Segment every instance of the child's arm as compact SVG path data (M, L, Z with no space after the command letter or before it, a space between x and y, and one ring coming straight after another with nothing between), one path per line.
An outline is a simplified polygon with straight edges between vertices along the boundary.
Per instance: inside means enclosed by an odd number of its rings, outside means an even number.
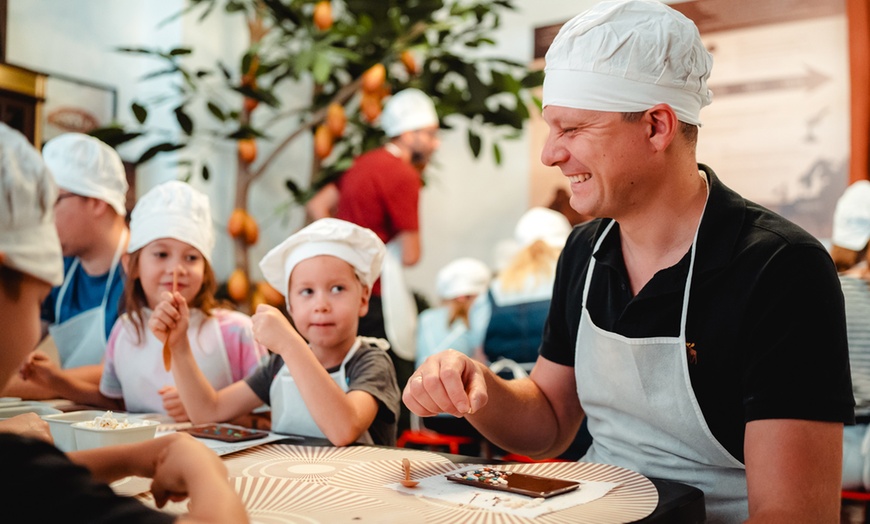
M363 391L352 391L345 393L333 380L303 339L282 314L276 308L261 304L253 318L255 336L260 343L281 355L290 372L313 419L322 432L333 445L340 446L352 444L369 428L377 415L378 407L377 402L371 394Z
M21 369L21 376L25 380L54 391L58 396L81 404L114 410L123 410L123 404L121 400L107 397L99 391L99 382L94 382L91 366L86 370L79 372L74 369L66 370L60 369L47 355L37 350L32 353Z
M193 355L186 332L189 324L189 309L183 297L177 292L172 295L166 294L166 300L162 301L155 309L149 320L149 328L159 340L165 340L168 332L172 360L171 371L175 380L177 390L189 418L195 424L210 422L222 422L250 412L263 403L244 381L237 382L219 391L215 390L198 366Z
M97 480L107 483L131 475L153 478L151 489L158 507L162 507L167 501L190 497L189 512L178 522L249 523L242 501L227 481L227 471L220 459L209 449L188 435L177 433L144 442L68 453L68 457L73 461L89 469Z

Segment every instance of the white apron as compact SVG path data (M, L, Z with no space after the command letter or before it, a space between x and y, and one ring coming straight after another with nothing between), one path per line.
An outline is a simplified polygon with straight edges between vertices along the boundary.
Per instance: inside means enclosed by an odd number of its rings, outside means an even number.
M49 332L57 347L62 369L97 364L102 361L107 344L106 329L106 307L110 296L113 279L120 264L120 258L126 247L127 233L126 229L121 236L111 264L102 301L99 306L79 313L63 322L49 326ZM69 268L57 297L55 311L55 319L59 319L61 314L61 306L75 271L81 262L77 257Z
M687 363L685 329L697 240L696 231L684 295L679 337L628 338L599 328L593 323L585 305L596 260L592 256L586 277L575 357L575 374L578 396L586 414L593 443L582 461L617 465L654 477L670 479L693 485L704 492L708 523L735 523L749 518L745 467L716 440L706 423L692 388ZM594 247L596 252L612 226L612 221Z
M414 361L416 353L416 338L417 307L412 294L405 284L403 266L401 260L401 245L396 241L391 241L386 246L383 268L380 279L381 283L382 306L383 312L385 331L392 348L396 355L406 360Z
M272 431L284 434L293 434L312 437L327 438L315 422L309 411L295 382L285 363L275 377L270 388L270 403L272 415ZM333 380L345 393L349 390L346 365L360 347L362 341L359 337L342 362L338 370L330 375ZM374 444L370 435L367 430L356 442L365 444Z
M122 384L126 410L135 413L165 413L161 396L157 393L163 386L176 384L171 371L165 371L163 359L163 341L159 340L146 326L143 344L139 343L135 328L129 318L125 323L124 329L120 330L115 345L114 367L118 382ZM213 317L207 318L199 309L191 309L189 329L187 334L193 356L208 381L215 389L219 390L232 384L233 379L225 344L221 334L219 322ZM144 313L146 325L151 312L147 309Z

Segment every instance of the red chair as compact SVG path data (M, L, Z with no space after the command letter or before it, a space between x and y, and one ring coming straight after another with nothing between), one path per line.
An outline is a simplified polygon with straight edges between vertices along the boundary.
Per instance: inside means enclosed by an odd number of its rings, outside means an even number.
M870 524L870 511L868 511L868 502L870 502L870 492L846 490L845 489L841 491L841 500L844 501L857 502L863 505L864 517L864 521L866 524Z
M523 455L512 453L507 453L500 458L500 460L507 462L534 463L559 462L570 462L566 459L552 458L537 460Z

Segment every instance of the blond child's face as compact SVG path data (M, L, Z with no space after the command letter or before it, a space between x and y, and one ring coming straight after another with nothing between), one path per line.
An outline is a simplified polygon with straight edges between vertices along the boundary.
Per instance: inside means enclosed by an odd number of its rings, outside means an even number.
M51 289L50 284L26 274L21 274L20 284L0 285L0 331L3 335L0 345L0 387L4 386L11 376L16 372L27 356L36 346L39 341L41 332L40 311L41 304ZM17 296L12 296L7 288L18 286Z
M155 308L161 299L161 294L166 291L172 291L173 283L173 271L176 271L177 289L189 304L193 301L203 284L205 268L205 260L199 250L184 242L170 238L164 238L153 241L142 248L139 259L138 276L141 282L149 308Z
M344 260L328 255L321 255L304 260L295 266L292 272L288 287L289 312L299 333L309 341L310 346L327 349L347 350L357 335L359 318L368 312L369 290L359 280L355 274L352 266Z

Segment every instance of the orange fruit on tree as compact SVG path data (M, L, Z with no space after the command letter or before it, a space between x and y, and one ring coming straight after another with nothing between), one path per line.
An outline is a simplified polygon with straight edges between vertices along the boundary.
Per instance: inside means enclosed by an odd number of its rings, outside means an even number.
M347 119L343 106L337 103L331 103L328 107L325 121L326 125L333 137L341 137L344 133L346 125Z
M239 158L244 162L250 164L256 159L257 153L257 147L255 139L245 138L247 139L240 139L237 145Z
M259 230L258 225L256 221L251 215L246 213L244 222L243 227L243 233L245 242L249 245L253 245L257 242L259 234Z
M377 95L369 93L363 93L360 103L360 110L366 120L373 123L378 117L382 110L381 98Z
M380 88L384 83L386 79L386 70L384 64L378 63L373 66L364 72L362 76L362 88L364 92L374 92Z
M247 276L243 270L236 268L231 274L227 282L227 292L232 299L237 302L241 302L246 299L249 289L249 282Z
M320 0L315 6L313 14L313 21L315 26L322 31L328 30L332 25L333 21L332 10L330 1L326 0Z
M284 303L284 296L276 289L266 282L262 281L256 283L256 290L264 297L266 303L275 307L281 307Z
M244 232L244 225L247 214L245 210L240 208L235 208L231 214L227 225L227 229L232 238L239 238Z
M260 102L256 98L245 97L244 99L243 108L246 113L250 113L254 111Z
M409 75L414 76L419 72L419 68L416 60L413 53L409 50L406 50L401 53L400 58L401 61L407 71Z
M334 142L332 133L326 125L323 124L318 126L314 135L314 151L316 156L321 159L326 158L331 153L333 146L333 142Z

